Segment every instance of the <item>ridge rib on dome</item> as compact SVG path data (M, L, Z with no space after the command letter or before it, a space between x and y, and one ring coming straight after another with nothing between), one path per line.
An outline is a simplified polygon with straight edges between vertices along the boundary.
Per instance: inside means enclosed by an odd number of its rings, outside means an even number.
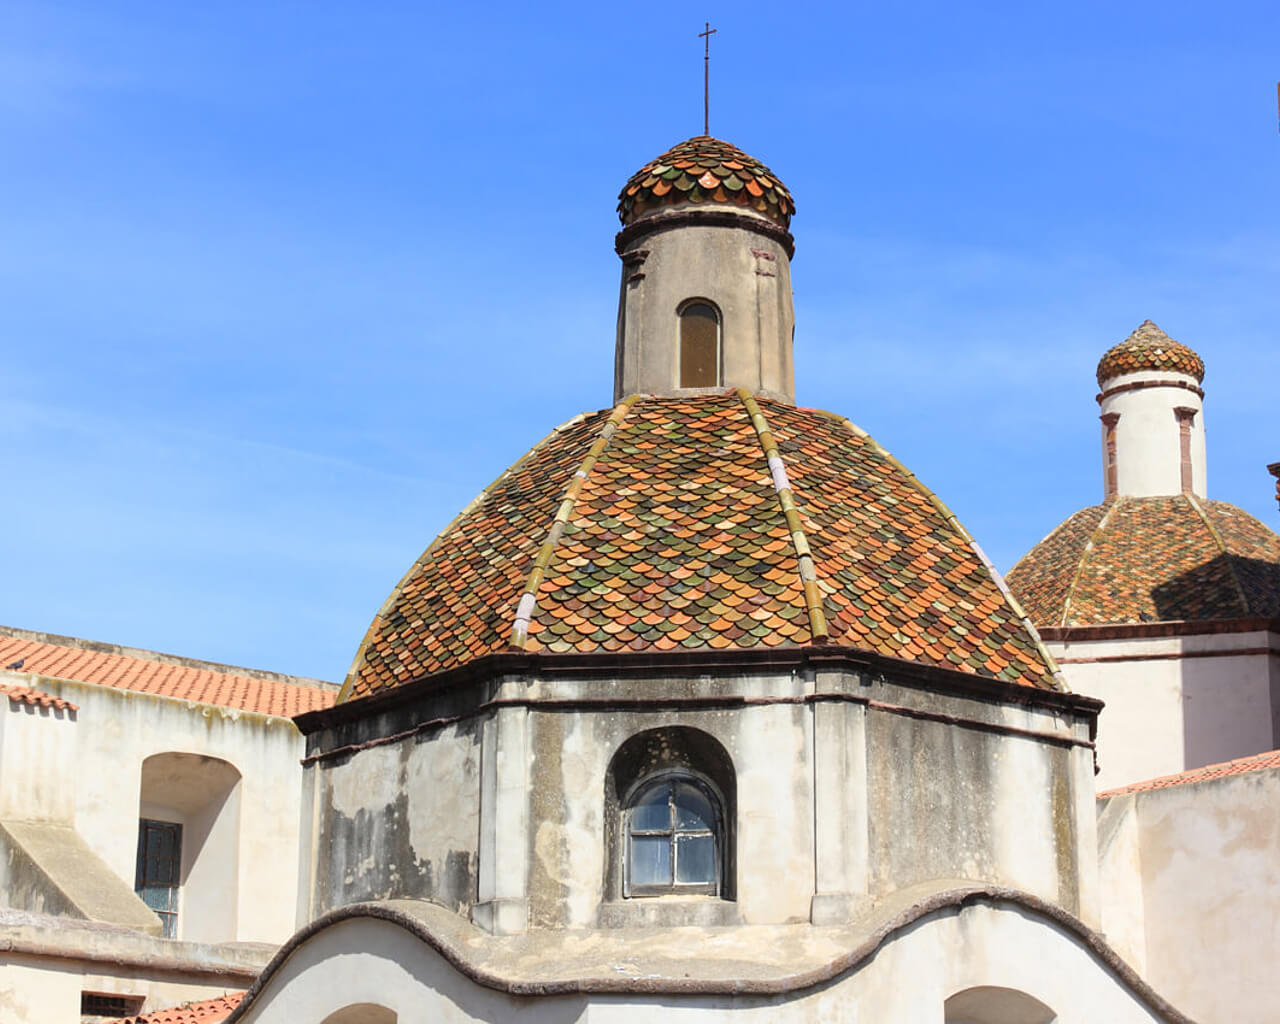
M1103 355L1098 365L1096 375L1099 388L1105 387L1105 382L1125 374L1149 370L1175 372L1189 375L1202 383L1205 370L1203 360L1190 348L1174 340L1150 320L1146 320L1123 341L1113 347Z
M1008 575L1008 582L1038 628L1184 620L1193 621L1280 615L1280 537L1246 512L1228 503L1178 495L1155 497L1119 497L1106 504L1083 509L1067 519L1023 557Z
M641 216L681 202L730 204L754 210L787 228L795 207L793 198L785 186L768 167L727 142L708 136L697 136L680 143L647 164L630 177L619 196L618 213L622 223L627 226Z
M442 533L405 576L370 627L340 699L356 699L416 681L515 646L532 652L593 653L766 648L827 642L1025 685L1055 688L1054 665L969 537L940 502L869 437L832 415L732 392L677 399L632 397L614 409L584 415L555 430L497 480Z

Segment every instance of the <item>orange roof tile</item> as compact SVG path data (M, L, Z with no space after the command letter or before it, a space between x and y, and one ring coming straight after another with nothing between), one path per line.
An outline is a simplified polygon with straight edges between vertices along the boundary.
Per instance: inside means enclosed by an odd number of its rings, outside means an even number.
M1096 376L1099 387L1105 387L1105 382L1125 374L1150 370L1182 373L1203 382L1205 368L1201 357L1190 348L1172 339L1150 320L1146 320L1123 341L1113 347L1103 355L1097 367Z
M26 686L0 682L0 693L7 697L10 703L47 708L57 710L78 710L77 705L63 699Z
M216 1024L225 1020L240 1003L245 993L238 992L199 1002L192 1002L123 1019L122 1024Z
M337 693L332 689L276 674L178 658L174 656L10 628L0 626L0 665L22 661L21 673L73 680L242 710L287 717L331 706Z
M1280 768L1280 749L1225 762L1206 766L1135 783L1098 793L1099 799L1130 793L1147 791L1201 782L1273 768Z
M623 224L628 225L644 214L682 203L731 204L756 210L786 228L795 209L794 201L786 187L769 168L727 142L708 136L697 136L680 143L645 165L628 180L619 195L618 214Z
M1240 509L1227 503L1180 496L1121 498L1076 512L1023 557L1008 575L1008 582L1038 627L1094 625L1150 621L1227 619L1280 614L1280 536Z
M1054 687L1052 665L970 538L933 495L870 438L836 416L730 392L678 399L643 397L582 417L555 431L494 483L437 539L405 576L369 629L345 686L343 699L358 698L426 677L513 646L531 651L591 653L794 646L830 642L1031 686Z

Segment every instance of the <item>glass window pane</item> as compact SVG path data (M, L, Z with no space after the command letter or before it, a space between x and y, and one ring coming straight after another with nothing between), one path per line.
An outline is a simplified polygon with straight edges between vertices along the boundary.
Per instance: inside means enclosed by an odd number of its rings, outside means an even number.
M663 836L650 837L634 836L630 839L631 867L630 881L633 886L670 885L672 880L670 858L670 838Z
M708 305L697 303L685 307L680 314L680 387L716 386L719 382L718 377L719 324L715 311Z
M716 880L715 842L712 836L676 836L676 852L677 882L683 884L714 884Z
M714 815L711 804L704 794L696 787L683 782L676 785L674 798L676 827L681 829L698 830L711 830L714 826Z
M670 830L669 784L663 783L643 792L631 811L631 828L637 831Z

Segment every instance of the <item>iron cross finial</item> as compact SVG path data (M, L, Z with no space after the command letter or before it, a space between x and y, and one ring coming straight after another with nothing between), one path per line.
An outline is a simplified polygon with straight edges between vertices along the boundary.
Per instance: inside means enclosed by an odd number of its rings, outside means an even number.
M717 31L711 28L709 22L705 22L704 32L699 33L699 37L704 39L704 136L709 136L709 37Z

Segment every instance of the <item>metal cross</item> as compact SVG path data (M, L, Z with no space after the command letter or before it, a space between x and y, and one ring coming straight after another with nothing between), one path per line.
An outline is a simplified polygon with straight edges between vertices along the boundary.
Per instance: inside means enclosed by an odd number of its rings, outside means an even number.
M709 22L704 22L705 28L704 32L698 34L700 38L704 38L705 43L704 48L704 136L709 136L709 37L717 31L710 28Z

